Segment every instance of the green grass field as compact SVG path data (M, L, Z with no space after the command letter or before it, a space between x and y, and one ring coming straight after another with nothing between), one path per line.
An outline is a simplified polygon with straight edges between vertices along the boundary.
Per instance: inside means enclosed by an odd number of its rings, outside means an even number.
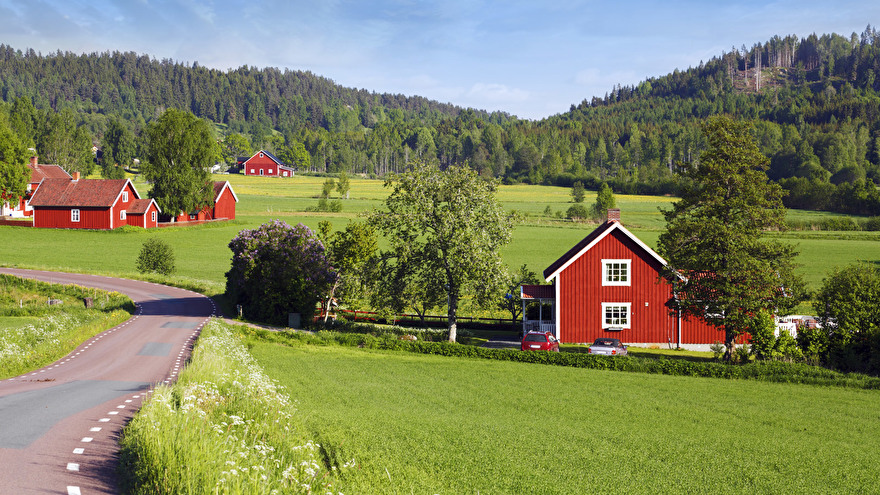
M232 174L215 176L215 180L230 180L240 200L235 221L204 226L167 228L144 232L115 232L69 231L0 226L0 265L135 276L135 260L142 244L148 236L160 236L174 248L180 279L200 282L211 293L222 293L231 255L227 244L242 229L255 228L266 221L277 218L292 224L301 222L314 229L321 220L330 220L338 230L365 212L380 207L388 191L379 180L352 179L349 200L343 200L343 211L339 213L306 212L307 208L316 206L324 178L299 176L292 179L253 177ZM506 208L520 212L524 217L523 223L515 228L511 243L501 251L502 258L513 270L524 263L538 274L594 228L594 224L565 222L542 216L547 205L554 211L564 211L571 205L568 188L544 186L511 185L499 187L498 198ZM810 288L815 289L832 268L863 260L880 263L880 232L791 232L776 235L800 247L800 269ZM650 246L654 247L665 224L658 207L668 208L676 198L618 195L617 200L624 224ZM835 215L816 212L792 211L789 216L802 220L817 220ZM146 195L148 185L135 181L141 195ZM592 203L594 194L589 194L585 202Z
M251 350L270 376L279 380L298 405L299 415L325 448L341 459L355 458L358 469L342 478L335 488L344 493L864 493L873 491L880 480L874 456L880 447L880 396L875 392L806 386L606 372L514 363L372 351L353 348L306 346L285 347L257 343Z

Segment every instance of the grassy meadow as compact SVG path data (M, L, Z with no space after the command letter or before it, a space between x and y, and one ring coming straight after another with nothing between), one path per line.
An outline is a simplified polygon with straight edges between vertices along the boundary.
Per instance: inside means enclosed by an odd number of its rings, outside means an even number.
M341 493L866 493L880 482L873 454L880 449L880 424L876 420L880 397L876 392L812 386L607 372L540 365L378 351L346 347L299 345L287 347L252 340L251 351L270 377L277 379L297 405L297 417L334 458L355 460L357 467L334 484Z
M305 211L316 206L324 178L299 176L289 179L232 175L216 175L214 180L230 180L240 200L235 221L192 227L177 227L137 232L70 231L0 226L0 264L19 267L136 276L135 259L145 239L150 236L159 236L174 248L178 270L175 278L182 283L191 283L210 294L222 292L231 254L226 245L241 229L254 228L271 219L280 219L292 224L300 222L314 229L321 220L330 220L338 230L365 212L381 207L388 190L380 180L352 179L349 199L343 201L343 212L335 213ZM498 197L504 206L523 214L523 222L514 229L511 243L502 250L501 256L513 270L522 264L539 273L594 228L594 224L565 222L555 218L556 212L564 212L570 205L569 189L549 186L507 185L499 187ZM838 232L804 231L772 234L798 245L801 251L800 269L811 288L816 288L830 269L860 260L880 262L880 232ZM668 208L676 198L617 195L617 201L624 224L650 246L654 246L665 224L658 207ZM805 221L815 221L837 215L817 212L789 211L789 217ZM149 186L135 178L135 186L145 196ZM543 214L548 205L553 214L550 218ZM594 195L588 194L587 203L594 201Z

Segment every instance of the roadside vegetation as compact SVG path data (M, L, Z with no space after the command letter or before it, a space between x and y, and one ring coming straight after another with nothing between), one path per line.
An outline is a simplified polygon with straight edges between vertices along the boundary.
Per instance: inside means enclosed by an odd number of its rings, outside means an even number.
M57 360L70 352L87 339L128 319L134 311L134 305L129 298L120 294L72 285L53 284L0 274L0 379L16 376L41 367ZM84 298L92 298L93 308L85 308Z
M148 401L125 429L121 442L120 474L125 493L228 493L247 494L328 493L336 490L336 479L354 465L353 459L344 459L328 446L316 442L311 431L306 428L293 402L258 365L241 340L227 325L214 320L205 326L188 365L174 385L155 387Z

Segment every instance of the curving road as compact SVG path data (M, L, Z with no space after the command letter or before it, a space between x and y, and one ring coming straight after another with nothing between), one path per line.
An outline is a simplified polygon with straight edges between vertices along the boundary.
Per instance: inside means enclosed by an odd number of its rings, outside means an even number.
M190 291L144 282L87 275L0 268L0 272L56 283L74 284L125 293L137 304L137 311L131 319L88 340L66 357L32 373L0 381L0 494L66 493L71 494L116 493L117 441L124 425L134 414L154 385L175 380L204 324L217 310L209 298Z

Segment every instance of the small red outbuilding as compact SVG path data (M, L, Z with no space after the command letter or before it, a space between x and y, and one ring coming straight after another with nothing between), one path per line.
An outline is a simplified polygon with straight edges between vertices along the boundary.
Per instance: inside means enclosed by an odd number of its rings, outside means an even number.
M180 223L184 222L228 219L230 220L235 219L237 196L228 181L213 182L214 206L206 206L199 210L187 213L181 213L173 220Z

